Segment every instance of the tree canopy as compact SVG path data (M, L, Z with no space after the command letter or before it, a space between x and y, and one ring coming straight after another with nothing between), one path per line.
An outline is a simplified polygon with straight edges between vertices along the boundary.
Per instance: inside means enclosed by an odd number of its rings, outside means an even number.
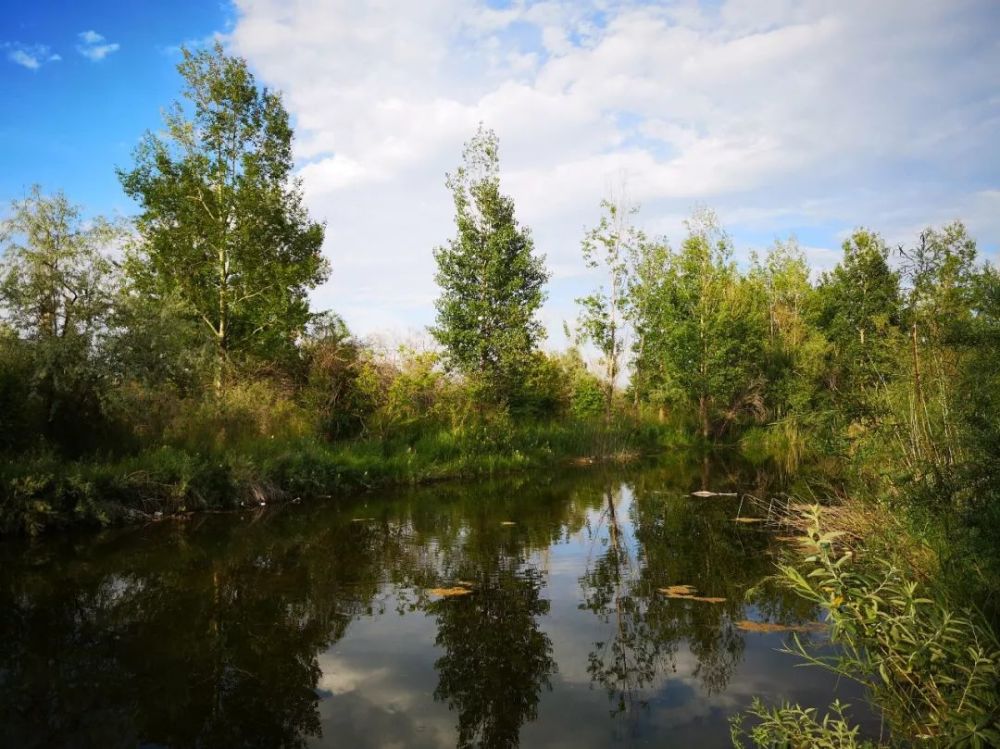
M500 192L498 138L494 132L482 127L466 145L461 166L445 181L453 196L457 236L434 251L440 295L436 302L437 320L431 334L443 346L447 363L475 383L483 397L494 402L510 402L524 382L538 343L544 333L536 314L545 297L544 286L548 279L543 257L536 255L530 231L517 222L513 200Z
M135 154L135 167L118 171L125 191L142 207L136 223L143 242L131 265L132 275L147 296L158 299L174 295L183 300L191 315L203 323L218 355L220 381L224 362L232 359L275 358L288 353L310 318L307 292L326 278L327 263L320 253L325 227L310 219L304 206L300 182L293 176L292 130L279 94L258 87L244 60L226 56L219 44L213 50L185 51L178 68L184 80L184 102L175 103L165 114L166 135L148 133Z

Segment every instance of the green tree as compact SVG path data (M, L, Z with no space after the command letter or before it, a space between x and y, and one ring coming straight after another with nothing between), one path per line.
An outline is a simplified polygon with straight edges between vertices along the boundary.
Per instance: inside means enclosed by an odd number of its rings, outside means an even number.
M3 249L0 265L0 300L7 312L9 324L23 336L39 341L51 339L95 335L106 321L112 305L114 266L101 251L115 240L115 227L101 217L84 223L78 208L60 192L48 198L36 184L26 199L12 203L10 216L0 224L0 245Z
M927 228L912 249L898 248L902 261L902 276L906 286L904 294L904 323L908 333L912 380L912 406L909 410L912 436L910 442L918 458L929 459L938 465L954 462L958 439L953 415L955 398L953 387L959 376L967 350L961 343L964 332L969 329L974 310L977 246L959 221L939 229Z
M672 249L665 239L655 240L644 239L634 246L631 261L633 271L629 279L629 309L634 338L631 388L635 404L638 405L641 397L649 398L652 390L651 378L656 367L650 356L655 354L655 341L658 334L666 298L665 287L670 278L670 260L672 256Z
M613 397L621 369L621 360L625 347L624 327L628 319L632 270L630 262L638 252L638 247L646 241L643 233L631 224L630 218L638 209L623 202L605 199L601 204L603 213L597 226L587 232L582 242L582 251L587 268L601 270L607 280L607 287L601 286L590 294L576 300L581 307L579 322L581 338L592 342L600 352L604 366L605 386L605 418L610 419Z
M48 197L35 185L26 199L12 203L10 215L0 225L0 313L7 329L0 355L1 400L9 401L13 409L0 418L0 428L20 430L22 444L39 435L67 448L78 449L95 442L105 421L103 398L106 376L99 362L99 344L107 332L117 283L116 267L102 251L116 240L118 228L103 219L82 220L79 209L60 192Z
M821 390L822 378L826 371L827 340L810 322L808 315L816 291L810 281L810 270L803 253L794 238L784 242L776 240L763 259L753 256L748 280L765 302L767 319L766 370L767 402L770 416L776 420L810 418L821 406L815 397Z
M695 409L700 433L706 439L745 416L762 417L763 355L766 327L762 298L752 283L740 277L731 258L731 243L711 212L699 212L688 225L689 232L677 253L665 253L662 277L656 277L657 291L637 325L644 331L643 353L636 366L637 382L658 402Z
M860 228L843 245L844 258L832 271L823 275L818 288L817 300L818 316L816 320L832 344L834 357L831 363L830 383L841 408L850 421L877 419L887 406L879 393L892 378L895 371L901 308L899 276L888 264L889 251L883 239L876 233Z
M226 56L218 44L213 51L185 52L178 69L184 79L186 106L176 102L166 115L166 137L149 133L135 153L136 167L118 172L125 191L142 206L137 225L144 243L129 268L139 287L152 298L180 297L209 333L217 355L216 386L221 389L225 364L233 357L274 360L290 353L309 318L307 291L325 279L328 267L320 252L325 227L310 220L302 201L301 183L292 175L292 130L279 94L258 88L243 59Z
M953 553L960 565L974 559L974 570L987 569L983 590L994 591L1000 589L1000 271L987 265L974 276L971 283L973 314L963 327L957 341L968 353L954 387L963 397L955 399L961 425L959 437L964 444L960 469L954 485L957 490L953 499L973 532L969 534L973 553L969 553L964 546L955 543ZM995 623L1000 621L1000 603L993 597L984 604Z
M497 134L481 126L477 133L465 146L462 164L445 182L453 194L457 236L434 252L438 268L436 280L442 292L436 302L437 320L431 334L444 347L446 364L464 374L484 400L507 404L520 393L543 329L535 315L545 298L544 285L548 279L543 257L534 254L534 244L528 229L520 226L516 220L513 200L500 192Z

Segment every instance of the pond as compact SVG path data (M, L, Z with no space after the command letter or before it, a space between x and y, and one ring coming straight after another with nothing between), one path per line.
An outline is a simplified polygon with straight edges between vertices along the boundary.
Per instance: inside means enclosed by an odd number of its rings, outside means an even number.
M793 700L825 709L835 694L853 705L851 716L878 732L857 688L779 651L788 633L752 631L745 621L805 625L803 637L823 641L808 625L818 613L768 584L748 599L746 593L769 574L784 545L764 524L733 520L757 514L745 494L766 497L789 487L779 475L717 458L690 460L680 456L659 465L616 469L582 468L475 483L443 484L341 500L299 502L237 515L198 515L137 528L0 544L0 745L14 747L494 747L729 746L728 718L759 696L770 702ZM738 496L698 498L690 492L705 488Z

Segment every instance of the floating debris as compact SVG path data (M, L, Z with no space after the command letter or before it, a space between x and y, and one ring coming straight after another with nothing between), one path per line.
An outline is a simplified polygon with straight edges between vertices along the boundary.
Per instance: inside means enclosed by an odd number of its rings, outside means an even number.
M767 622L761 622L746 620L742 620L735 623L737 628L744 631L763 633L794 632L802 633L823 631L827 626L821 622L811 622L804 624L795 624L789 625Z
M727 600L724 598L718 597L698 596L694 595L696 588L689 585L673 585L658 590L667 597L673 599L681 599L709 603L722 603Z
M743 517L737 517L732 519L733 522L749 524L754 523L760 523L765 521L761 518Z
M681 584L683 585L674 585L659 589L659 592L669 596L686 596L691 595L697 590L693 586Z
M516 521L501 521L500 525L503 526L512 526L516 525Z
M438 588L432 588L427 591L430 595L442 597L453 597L466 595L473 592L469 587L454 586L456 587Z
M717 492L706 490L699 490L691 493L692 496L703 498L716 497L735 497L739 495L735 492Z

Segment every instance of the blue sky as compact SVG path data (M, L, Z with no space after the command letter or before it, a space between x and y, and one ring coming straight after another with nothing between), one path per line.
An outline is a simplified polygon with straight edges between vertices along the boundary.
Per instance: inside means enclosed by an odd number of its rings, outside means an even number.
M921 228L963 218L987 256L996 257L1000 226L1000 5L993 0L666 0L657 3L626 0L428 0L392 3L262 0L164 2L21 2L5 11L0 29L0 201L20 196L31 183L62 189L91 213L130 213L115 176L144 131L160 125L160 110L179 94L177 45L220 37L231 52L246 57L260 82L281 90L297 127L296 157L309 209L329 225L325 250L334 268L331 280L313 294L315 307L336 309L360 333L419 330L433 319L433 248L451 235L451 204L443 182L480 120L499 132L504 183L554 273L543 319L558 345L562 321L574 317L573 300L597 282L580 261L579 242L602 197L622 188L641 209L639 222L648 232L679 239L685 218L699 204L713 207L735 240L738 259L794 233L817 270L836 263L841 240L857 225L879 229L891 243L911 242Z
M4 104L0 110L0 195L5 201L23 194L34 182L50 190L61 189L90 212L131 211L131 207L120 190L114 168L129 165L133 148L144 130L160 126L160 110L178 95L177 46L187 40L199 40L226 29L233 10L226 4L188 0L167 3L150 0L131 2L44 2L10 3L4 10L0 28L0 84Z

